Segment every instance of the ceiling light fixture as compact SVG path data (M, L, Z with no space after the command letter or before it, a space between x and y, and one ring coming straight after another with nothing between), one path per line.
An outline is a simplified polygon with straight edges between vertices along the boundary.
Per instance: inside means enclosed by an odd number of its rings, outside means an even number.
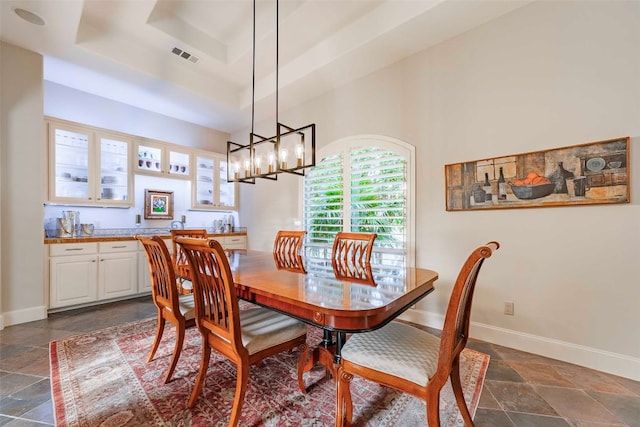
M25 9L19 8L15 8L14 11L21 19L32 24L40 26L44 26L46 23L43 18L32 12Z
M275 113L276 129L276 135L272 137L265 137L254 133L255 117L255 73L256 51L256 0L253 0L253 35L251 129L248 146L231 141L227 142L227 181L232 182L255 183L255 178L260 178L276 180L279 173L284 172L304 176L306 168L315 166L315 124L295 128L279 123L279 0L276 0L276 36L275 91L276 109Z

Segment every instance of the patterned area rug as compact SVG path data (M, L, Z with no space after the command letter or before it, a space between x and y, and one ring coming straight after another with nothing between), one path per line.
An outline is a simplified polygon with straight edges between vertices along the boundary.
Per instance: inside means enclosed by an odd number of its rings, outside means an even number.
M162 381L170 361L175 337L173 326L167 326L164 337L153 362L145 363L154 337L156 319L130 323L50 343L51 379L56 421L57 426L227 426L235 390L235 365L213 352L203 393L192 410L185 407L199 368L201 337L195 328L189 328L183 350L171 382L165 385ZM261 367L252 366L240 426L332 426L335 422L335 385L331 379L325 377L323 368L317 368L305 375L307 394L302 394L297 387L296 376L297 351L267 358ZM413 397L355 378L352 383L354 420L359 426L426 426L425 404ZM466 399L473 416L476 410L490 356L466 348L462 354L461 375ZM449 383L441 394L441 426L463 426ZM311 346L320 342L321 330L309 326L308 340Z

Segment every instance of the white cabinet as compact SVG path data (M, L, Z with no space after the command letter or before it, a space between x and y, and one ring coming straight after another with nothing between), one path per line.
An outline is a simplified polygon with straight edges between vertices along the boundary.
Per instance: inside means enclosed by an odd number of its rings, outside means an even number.
M173 178L188 179L192 179L191 157L191 153L189 149L183 149L178 146L157 141L144 139L141 139L136 142L135 154L137 159L133 165L135 173Z
M48 202L78 205L129 206L134 205L133 194L133 177L130 166L132 140L125 135L54 119L48 119L49 175L49 183Z
M238 235L236 236L225 236L221 238L220 242L224 249L247 249L247 240L245 235Z
M193 163L195 170L192 186L192 209L200 209L209 210L213 209L236 210L238 197L237 193L238 189L237 183L231 182L227 182L227 163L225 155L208 152L202 152L194 151L192 164Z
M49 244L49 274L50 308L57 308L115 298L136 294L138 289L138 260L137 241L124 241L122 242L76 243Z
M97 243L86 243L84 244L60 244L50 245L50 256L49 265L50 307L54 308L96 301L98 292L97 259Z
M138 254L136 241L125 241L121 242L99 242L98 291L98 299L102 300L136 294L138 289Z

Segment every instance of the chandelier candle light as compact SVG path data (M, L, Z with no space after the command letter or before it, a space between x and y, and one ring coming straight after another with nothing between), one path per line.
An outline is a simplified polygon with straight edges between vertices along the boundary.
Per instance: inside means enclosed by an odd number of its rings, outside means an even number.
M227 141L227 162L229 166L227 172L227 182L234 182L255 183L255 178L262 178L276 180L279 173L284 172L303 176L306 168L315 166L315 123L298 128L289 127L279 122L278 117L278 99L279 37L279 0L276 0L276 68L275 72L276 80L275 94L276 102L276 135L271 137L260 136L254 132L255 116L255 80L256 36L256 0L253 0L253 48L252 93L251 130L249 137L249 145L244 145L231 141ZM292 167L289 167L288 158L290 152L295 154L295 162L291 162ZM266 161L266 165L262 162Z

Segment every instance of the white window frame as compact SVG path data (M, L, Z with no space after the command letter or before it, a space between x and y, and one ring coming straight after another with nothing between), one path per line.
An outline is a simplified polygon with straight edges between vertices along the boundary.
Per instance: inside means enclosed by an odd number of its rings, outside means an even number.
M392 152L406 159L406 221L405 225L406 253L406 264L411 267L415 266L415 146L399 139L387 136L363 134L344 138L331 142L318 150L316 156L319 161L325 157L339 153L349 153L355 149L375 147ZM345 178L350 177L350 167L349 162L345 160L343 169L344 183L344 194L349 196L351 181ZM344 203L344 219L351 218L350 203ZM304 185L300 185L302 202L300 206L304 206ZM350 221L343 221L344 231L349 231ZM304 220L304 215L302 211L300 217Z

